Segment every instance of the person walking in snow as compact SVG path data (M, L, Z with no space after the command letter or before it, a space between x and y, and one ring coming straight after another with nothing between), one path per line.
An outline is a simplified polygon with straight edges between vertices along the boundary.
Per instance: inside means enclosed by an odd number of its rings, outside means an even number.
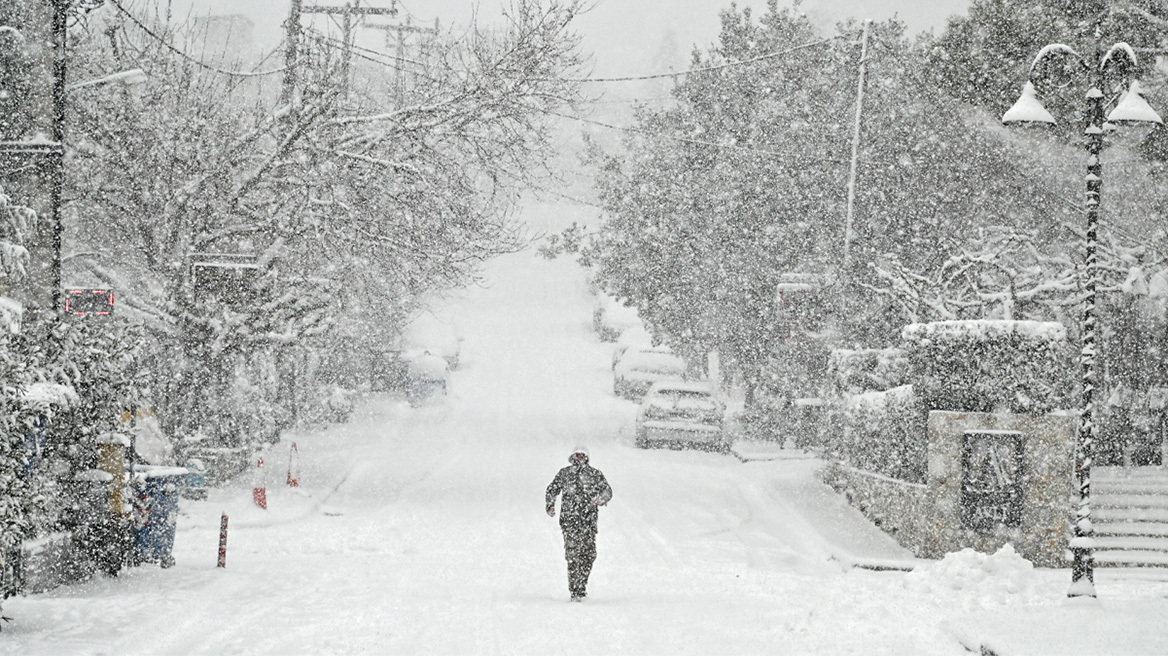
M562 495L559 521L563 534L568 571L569 589L572 601L581 601L586 595L586 586L596 555L596 538L599 506L607 504L612 499L612 490L602 472L590 466L588 449L582 445L575 448L569 458L570 465L560 470L547 489L545 497L547 514L551 517L556 516L555 501L557 496Z

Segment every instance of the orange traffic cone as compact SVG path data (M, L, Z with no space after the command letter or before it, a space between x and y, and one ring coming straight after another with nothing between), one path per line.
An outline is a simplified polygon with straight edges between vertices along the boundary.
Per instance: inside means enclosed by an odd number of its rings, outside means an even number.
M263 457L258 459L255 483L253 489L253 499L256 505L263 509L267 509L265 476L263 470Z
M299 459L297 444L294 441L291 446L288 470L287 475L287 485L293 487L299 487L300 472Z

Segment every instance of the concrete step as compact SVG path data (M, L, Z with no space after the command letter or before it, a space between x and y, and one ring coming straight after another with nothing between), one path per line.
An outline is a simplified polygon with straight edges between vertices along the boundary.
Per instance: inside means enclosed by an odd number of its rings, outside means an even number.
M1160 536L1105 536L1095 535L1095 546L1097 550L1118 551L1127 551L1168 552L1168 537Z
M1148 522L1137 522L1109 521L1107 522L1096 522L1094 528L1095 535L1102 537L1122 537L1126 536L1137 537L1142 536L1168 538L1168 523Z
M1125 508L1100 507L1092 509L1092 518L1096 524L1115 522L1153 522L1168 523L1168 508Z
M1168 483L1137 481L1092 481L1092 493L1107 494L1126 494L1149 495L1168 496Z
M1095 551L1094 556L1095 564L1100 567L1163 567L1168 568L1168 553L1159 551L1133 550L1111 550L1101 549Z
M1159 479L1168 481L1168 467L1162 467L1154 466L1137 466L1129 468L1118 466L1097 466L1092 469L1093 476L1109 480L1116 479L1126 480L1143 478L1148 479Z
M1168 492L1162 495L1156 494L1097 492L1092 489L1092 505L1101 508L1168 508Z

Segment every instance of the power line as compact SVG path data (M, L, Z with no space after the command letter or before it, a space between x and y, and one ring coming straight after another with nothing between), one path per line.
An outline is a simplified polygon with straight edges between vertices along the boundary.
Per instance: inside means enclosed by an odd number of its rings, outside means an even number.
M667 139L680 142L711 147L726 150L734 150L765 155L786 160L793 159L792 153L784 153L742 146L705 141L646 130L615 125L579 116L548 110L537 110L546 114L618 131ZM846 160L830 158L803 158L802 163L825 163L846 164ZM388 68L398 69L393 64L357 53L357 57ZM338 40L309 27L321 39L334 42ZM359 48L376 56L400 59L387 54ZM822 41L797 47L786 52L808 47L832 40L828 39ZM772 57L782 53L771 53L763 57ZM437 80L430 76L422 75L432 80ZM409 60L404 60L409 63L416 63ZM744 63L753 60L743 60Z
M591 124L619 131L667 139L690 144L706 146L722 149L735 150L771 156L783 159L792 159L797 156L791 153L784 153L728 144L722 144L682 137L641 129L614 125L604 122L573 115L557 112L553 110L540 110L544 113L584 123ZM828 158L802 158L802 163L829 163L846 164L848 160Z
M222 69L209 65L186 53L173 45L165 38L157 34L131 13L117 0L108 0L113 6L150 37L178 56L204 69L223 75L239 77L256 77L269 75L285 71L287 67L281 67L276 69L264 71L234 71Z
M781 51L772 52L743 60L728 62L722 64L689 69L685 71L632 76L604 78L554 78L566 82L588 83L597 82L616 82L637 81L668 78L672 78L693 73L712 71L749 64L786 55L801 50L828 43L842 37L836 36L805 44Z
M372 56L390 59L400 62L420 66L424 66L423 62L418 61L356 45L357 44L349 44L349 47L356 51L367 53ZM326 41L336 45L344 45L343 41L317 29L308 26L305 30L311 33L318 39L322 41ZM370 61L374 61L383 65L392 66L396 71L397 67L387 62L374 60L369 57L364 58Z

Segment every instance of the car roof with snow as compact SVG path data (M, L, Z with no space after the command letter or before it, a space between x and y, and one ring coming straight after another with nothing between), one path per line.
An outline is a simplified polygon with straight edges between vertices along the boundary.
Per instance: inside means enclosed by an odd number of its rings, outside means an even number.
M653 384L648 393L651 394L670 391L713 394L713 389L712 384L708 381L686 381L664 380Z
M617 362L616 368L621 371L654 371L683 373L687 367L685 361L667 348L655 348L629 347Z

